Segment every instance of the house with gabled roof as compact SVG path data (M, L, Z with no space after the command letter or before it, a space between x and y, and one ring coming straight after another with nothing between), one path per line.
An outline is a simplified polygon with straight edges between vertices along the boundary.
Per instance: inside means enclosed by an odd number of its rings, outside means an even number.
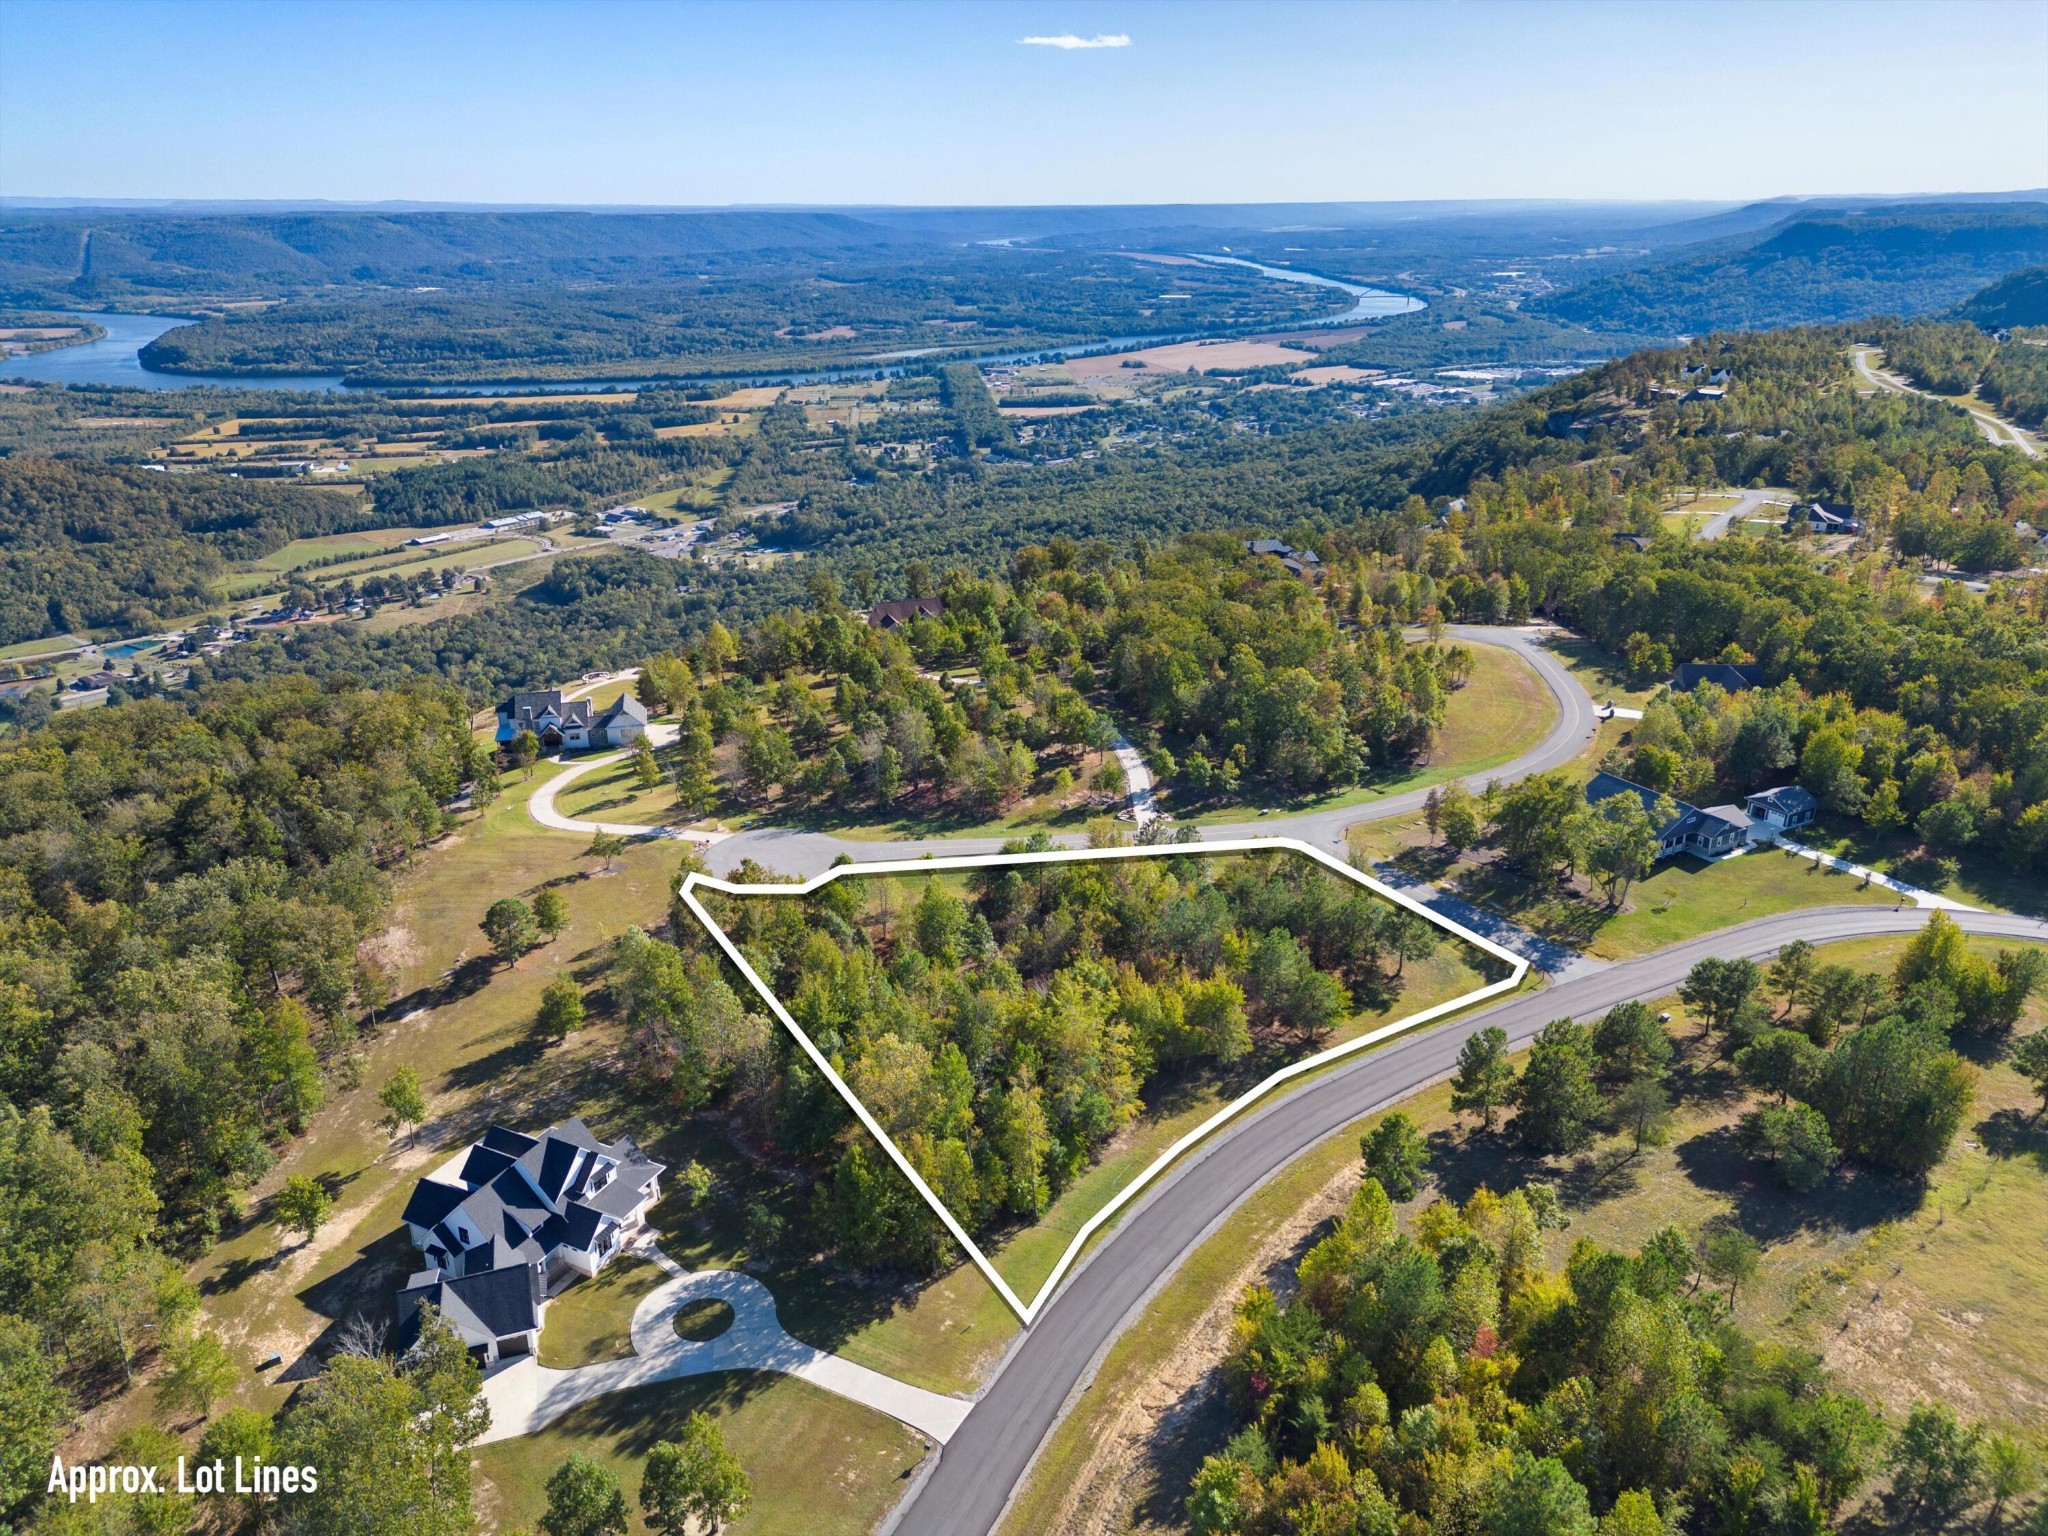
M1688 662L1677 666L1671 685L1675 692L1691 692L1703 684L1712 683L1731 693L1763 685L1763 670L1761 665L1754 663Z
M629 690L601 712L587 699L566 700L559 689L517 693L497 706L496 742L507 743L529 730L539 739L543 753L634 745L645 736L649 717L645 708Z
M944 615L945 606L943 598L928 596L878 602L868 611L867 621L870 626L886 630L901 628L920 618L940 618Z
M1775 832L1780 833L1806 825L1813 820L1819 808L1816 798L1803 787L1795 785L1762 790L1745 797L1745 809L1752 819L1766 824Z
M1703 808L1672 800L1677 813L1657 826L1659 861L1685 852L1704 859L1719 858L1743 846L1751 839L1752 818L1741 808L1732 804ZM1616 795L1634 794L1654 821L1658 819L1659 792L1611 773L1599 772L1587 783L1584 793L1588 805L1596 805Z
M416 1328L421 1303L435 1305L484 1364L532 1349L545 1299L576 1278L596 1276L645 1224L646 1213L658 1199L664 1166L647 1158L628 1137L607 1145L579 1119L570 1119L533 1137L493 1124L480 1140L417 1183L401 1217L425 1267L411 1277L399 1297L401 1332Z

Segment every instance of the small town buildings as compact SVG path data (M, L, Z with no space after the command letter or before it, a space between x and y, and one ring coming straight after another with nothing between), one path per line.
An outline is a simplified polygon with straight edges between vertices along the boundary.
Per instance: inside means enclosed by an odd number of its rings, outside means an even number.
M401 1349L417 1337L421 1304L433 1304L483 1365L536 1350L545 1300L575 1279L597 1275L644 1225L648 1209L658 1200L664 1166L645 1157L629 1137L603 1144L580 1119L570 1119L533 1137L495 1124L478 1141L417 1184L401 1217L425 1267L410 1278L398 1297Z
M1741 847L1751 839L1751 818L1740 806L1729 805L1701 808L1673 800L1677 813L1657 827L1659 861L1685 852L1704 859L1718 858ZM1653 820L1657 815L1658 792L1610 773L1600 772L1589 781L1584 792L1589 806L1618 795L1635 794Z
M1748 796L1744 808L1753 820L1766 824L1775 832L1780 833L1809 824L1817 814L1818 803L1812 794L1799 785L1760 791Z
M630 746L644 738L648 721L647 711L629 691L600 713L588 699L565 700L560 690L517 693L498 705L496 741L501 744L514 740L523 731L530 731L538 738L544 752Z
M1689 692L1706 683L1712 683L1731 693L1763 685L1763 667L1755 663L1689 662L1677 666L1671 686L1676 692Z
M937 597L921 597L875 603L866 616L870 626L886 630L901 628L919 618L938 618L944 615L944 600Z

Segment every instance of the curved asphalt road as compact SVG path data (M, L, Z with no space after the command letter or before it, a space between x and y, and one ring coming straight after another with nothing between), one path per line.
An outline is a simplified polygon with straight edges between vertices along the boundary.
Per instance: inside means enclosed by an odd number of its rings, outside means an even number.
M1483 1027L1500 1025L1514 1044L1525 1043L1553 1018L1594 1016L1624 1001L1668 995L1696 961L1710 956L1764 958L1795 938L1815 942L1916 931L1927 918L1923 912L1858 906L1813 909L1729 928L1631 962L1577 977L1396 1042L1332 1071L1220 1131L1167 1174L1073 1272L1037 1322L1020 1339L891 1526L892 1536L977 1536L992 1531L1071 1397L1086 1384L1106 1350L1196 1246L1264 1182L1319 1140L1451 1073L1462 1041ZM1959 912L1951 915L1970 933L2048 941L2048 922L2002 914Z
M822 873L843 853L856 861L996 853L1007 839L982 837L860 841L794 829L763 828L743 832L720 841L706 851L707 862L722 875L748 857L780 873L805 877ZM1562 766L1576 758L1598 730L1599 718L1587 692L1542 644L1542 633L1533 629L1450 625L1450 638L1513 650L1536 672L1557 702L1558 719L1541 744L1499 769L1467 779L1475 788L1487 778L1507 782ZM1356 823L1402 815L1421 809L1427 789L1390 795L1358 804L1297 815L1278 815L1243 823L1204 827L1205 835L1220 838L1287 836L1344 852L1346 828ZM1084 837L1070 833L1055 840L1063 845L1082 846Z

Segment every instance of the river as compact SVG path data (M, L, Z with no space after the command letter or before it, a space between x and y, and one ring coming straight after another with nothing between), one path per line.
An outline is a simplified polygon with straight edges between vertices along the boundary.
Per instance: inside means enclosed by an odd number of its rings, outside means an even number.
M322 392L347 389L375 393L377 387L349 385L340 374L289 375L257 374L192 375L157 372L143 366L139 354L153 339L190 320L181 316L78 312L76 318L101 325L107 333L99 340L23 357L0 360L0 378L36 383L170 390L203 387ZM901 364L917 354L895 352L864 365L847 365L804 372L780 371L754 376L669 376L657 379L604 378L584 380L508 381L486 385L435 384L429 387L446 393L493 393L637 388L666 383L817 383L901 371ZM1250 268L1277 280L1327 287L1353 295L1357 303L1340 314L1261 328L1290 331L1358 323L1422 309L1425 301L1303 271L1269 266L1232 256L1197 254L1192 258L1206 263ZM1039 359L1052 359L1205 338L1220 334L1217 328L1109 338L1087 343L976 356L976 362L1001 365Z

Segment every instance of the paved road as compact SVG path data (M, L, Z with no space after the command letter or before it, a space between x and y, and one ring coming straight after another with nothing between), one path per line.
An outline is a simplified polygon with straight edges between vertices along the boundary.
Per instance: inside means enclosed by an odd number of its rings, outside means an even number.
M2032 435L1997 416L1987 408L1979 409L1957 405L1971 418L1985 438L1995 446L2015 447L2030 457L2039 458L2043 455ZM1896 393L1915 394L1956 406L1955 401L1917 389L1900 376L1875 368L1871 362L1872 348L1860 347L1851 350L1850 357L1853 369L1861 379L1879 389Z
M1794 498L1791 492L1776 488L1743 490L1736 505L1707 519L1698 530L1697 537L1702 540L1717 540L1726 536L1737 522L1759 515L1768 507L1775 515L1791 505Z
M993 1530L1044 1440L1110 1345L1184 1260L1242 1201L1304 1151L1357 1120L1449 1074L1463 1040L1481 1028L1499 1024L1516 1044L1525 1043L1554 1017L1592 1017L1624 1001L1667 995L1696 961L1709 956L1765 958L1794 938L1822 942L1916 930L1927 918L1915 910L1840 906L1784 915L1721 931L1649 956L1568 980L1368 1054L1221 1131L1163 1179L1073 1272L1051 1304L1013 1350L890 1528L894 1536L978 1536ZM1972 933L2048 941L2048 922L2002 914L1958 913L1955 920Z
M806 877L825 871L843 853L856 861L966 855L999 851L1004 838L938 838L867 842L793 829L766 828L739 833L719 843L706 856L716 871L727 874L746 857L780 873ZM1531 751L1501 767L1467 780L1476 787L1487 778L1508 782L1567 764L1580 754L1599 728L1594 705L1582 686L1543 645L1541 631L1530 629L1451 625L1448 636L1464 642L1498 646L1515 651L1533 668L1557 701L1558 719L1546 737ZM1204 827L1204 835L1215 839L1286 835L1343 853L1346 829L1353 824L1411 813L1420 809L1428 791L1414 790L1333 809ZM1086 839L1070 833L1054 840L1064 845L1080 846Z

